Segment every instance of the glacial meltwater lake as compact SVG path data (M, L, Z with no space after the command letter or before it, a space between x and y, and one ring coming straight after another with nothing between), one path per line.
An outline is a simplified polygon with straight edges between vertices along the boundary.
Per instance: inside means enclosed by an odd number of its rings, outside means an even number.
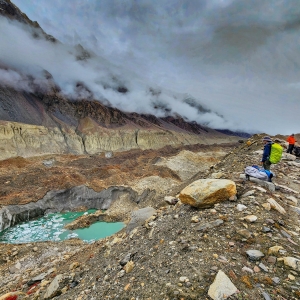
M19 224L0 232L0 243L26 243L44 241L59 241L74 238L78 238L86 242L92 242L111 235L121 230L125 226L123 222L108 223L106 222L97 222L91 225L90 227L73 230L64 229L65 225L73 221L84 214L89 214L94 212L97 210L90 210L86 212L75 212L57 213L49 214L43 217L23 223Z

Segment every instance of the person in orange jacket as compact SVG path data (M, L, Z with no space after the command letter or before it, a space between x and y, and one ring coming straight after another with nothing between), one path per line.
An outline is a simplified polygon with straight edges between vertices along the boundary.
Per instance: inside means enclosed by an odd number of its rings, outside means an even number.
M294 150L295 142L297 142L295 139L294 134L291 134L287 139L287 141L289 144L288 148L286 152L287 153L288 153L292 154L293 148Z

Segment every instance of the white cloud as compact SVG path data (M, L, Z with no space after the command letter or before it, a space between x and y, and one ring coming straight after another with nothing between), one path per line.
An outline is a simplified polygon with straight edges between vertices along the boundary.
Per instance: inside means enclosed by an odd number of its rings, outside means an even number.
M76 62L73 47L60 45L52 46L42 40L36 41L25 35L18 26L6 26L6 30L12 36L4 35L3 23L0 24L0 53L3 60L3 51L7 54L4 61L15 68L25 70L35 74L44 69L48 70L53 76L54 80L66 94L78 96L78 89L73 90L75 82L81 82L100 99L106 98L115 106L128 111L155 113L153 103L157 101L170 108L171 112L178 113L196 121L206 123L210 126L244 130L263 131L271 134L295 132L295 120L300 114L298 91L295 87L300 77L300 45L298 41L300 22L300 7L297 0L204 0L200 1L174 0L142 0L138 1L94 0L85 1L79 0L66 1L58 0L13 0L32 19L38 21L44 30L66 44L73 45L79 43L98 55L87 62ZM189 93L201 104L223 115L224 119L214 113L200 114L193 108L182 101L183 97L174 98L174 92L182 94ZM103 81L108 85L118 85L110 78L115 74L130 91L126 94L120 94L111 89L103 89ZM163 88L163 93L156 99L148 93L149 86ZM81 97L89 95L80 90ZM4 50L2 42L8 43Z

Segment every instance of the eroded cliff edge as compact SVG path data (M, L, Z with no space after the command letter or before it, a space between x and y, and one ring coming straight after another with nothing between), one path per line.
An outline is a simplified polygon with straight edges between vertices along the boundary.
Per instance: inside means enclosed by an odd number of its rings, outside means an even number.
M89 101L84 100L74 101L62 97L56 92L44 95L20 92L7 87L0 87L0 160L18 156L27 157L46 154L97 154L107 151L125 151L133 149L158 149L168 145L176 146L187 145L221 143L238 140L238 138L228 136L195 123L189 123L180 118L167 117L162 119L151 115L142 115L134 113L125 113L115 108L106 106L95 100Z

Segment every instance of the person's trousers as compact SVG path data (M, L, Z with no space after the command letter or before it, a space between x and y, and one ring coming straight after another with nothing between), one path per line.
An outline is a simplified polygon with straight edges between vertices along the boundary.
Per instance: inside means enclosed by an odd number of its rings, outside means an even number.
M286 152L287 153L288 153L292 154L293 148L294 150L294 144L289 144L288 148Z
M263 162L263 166L265 170L270 170L271 163L267 158L267 160Z

